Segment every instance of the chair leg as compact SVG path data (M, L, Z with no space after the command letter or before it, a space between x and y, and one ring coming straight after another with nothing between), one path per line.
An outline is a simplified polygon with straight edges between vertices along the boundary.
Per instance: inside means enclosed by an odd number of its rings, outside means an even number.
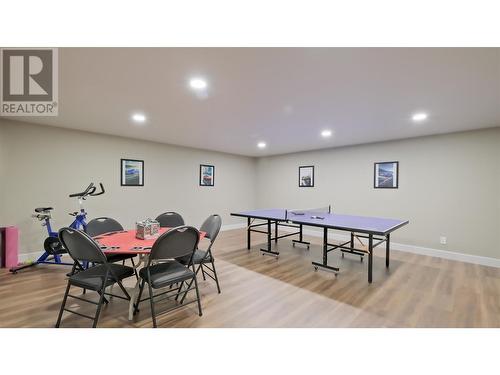
M206 281L205 272L202 266L202 263L200 263L200 266L202 273L203 280Z
M112 293L113 295L113 292L114 284L113 284L109 286L108 293L110 294L109 299L110 297L110 301L113 297Z
M153 327L156 328L157 328L157 324L156 319L154 307L153 292L150 282L148 285L150 296L150 301L151 311L153 323Z
M141 284L140 287L138 296L137 301L137 302L135 305L133 315L136 315L139 310L139 306L141 299L141 298L145 283L145 280L143 279Z
M217 274L215 266L213 259L212 258L212 262L211 262L214 275L218 291L219 295L221 292L220 287Z
M92 328L96 328L99 318L101 310L102 305L104 300L104 289L98 292L100 296L100 297L96 313L94 319Z
M76 268L76 263L77 265L76 261L73 265L72 269L66 276L70 277L71 276L75 274Z
M57 321L55 327L59 329L60 325L64 309L67 299L71 285L69 280L68 279L67 287L65 292L60 310Z
M97 292L100 296L102 293L103 301L106 305L107 304L109 303L108 299L103 295L105 294L100 292L102 291L97 291Z
M188 285L184 294L180 302L181 305L184 301L187 295L187 294L193 283L193 278ZM197 270L196 274L198 272ZM179 292L180 294L180 289Z
M175 298L175 301L177 301L180 294L183 286L184 286L184 281L182 281L178 290L177 294Z
M201 318L202 314L201 301L198 287L197 278L195 273L193 280L194 279L195 286L197 299L198 307L199 311L199 315Z
M130 301L131 298L129 294L126 290L121 281L117 281L117 283L121 289L127 299Z
M131 258L130 257L131 261L134 271L134 275L135 273L136 280L139 280L139 278L135 264L134 259L135 258Z

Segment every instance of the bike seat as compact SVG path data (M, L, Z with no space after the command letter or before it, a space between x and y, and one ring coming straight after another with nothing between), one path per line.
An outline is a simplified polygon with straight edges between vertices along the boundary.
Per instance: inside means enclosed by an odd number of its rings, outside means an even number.
M51 210L53 210L53 208L51 207L38 207L37 209L36 207L34 211L38 213L47 212Z

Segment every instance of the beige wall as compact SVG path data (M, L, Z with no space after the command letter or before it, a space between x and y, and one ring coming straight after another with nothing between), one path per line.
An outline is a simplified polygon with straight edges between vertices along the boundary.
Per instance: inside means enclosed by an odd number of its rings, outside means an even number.
M291 154L257 159L70 130L0 120L0 225L15 224L22 229L22 253L37 251L43 238L43 229L30 216L34 207L44 205L55 206L54 221L56 228L71 222L67 212L78 209L75 200L67 197L69 193L79 191L91 181L102 181L108 190L105 195L88 200L86 204L90 217L105 215L114 216L128 228L137 220L153 216L165 210L180 211L189 224L199 225L209 213L221 213L224 224L243 223L240 219L229 217L230 211L266 207L311 207L332 204L336 212L410 219L410 225L396 232L393 240L400 243L490 257L500 258L499 246L496 236L500 231L500 128L365 145ZM396 190L373 190L373 161L400 161L400 188ZM145 187L119 187L119 159L123 157L145 159ZM198 186L199 163L216 164L216 188L203 188ZM298 165L315 165L315 188L298 188ZM440 235L448 236L448 245L440 245Z
M102 181L106 189L106 194L86 201L86 208L90 218L103 215L115 217L126 227L132 227L136 220L153 217L162 212L170 210L181 212L188 224L199 226L209 214L216 213L223 215L223 224L239 223L237 219L229 216L230 210L240 210L256 206L255 179L256 159L227 154L193 149L64 129L0 120L0 155L8 153L7 169L0 175L2 187L9 195L1 207L3 224L17 224L21 230L21 253L39 251L45 229L29 216L35 207L46 205L54 207L54 223L56 228L70 223L71 218L67 213L77 209L77 200L68 198L69 193L81 191L91 181L97 182ZM120 187L120 157L145 160L145 187ZM200 163L215 165L215 187L200 187L198 183Z
M257 189L257 207L319 207L331 204L336 212L341 213L410 219L409 225L395 232L394 241L401 243L489 257L500 258L500 248L497 236L500 232L500 128L435 136L406 140L291 154L259 159L257 169L258 182ZM373 189L373 163L377 161L389 161L398 160L400 164L400 187L396 190ZM315 165L315 188L298 188L298 165ZM442 235L447 236L448 245L441 245L438 238Z

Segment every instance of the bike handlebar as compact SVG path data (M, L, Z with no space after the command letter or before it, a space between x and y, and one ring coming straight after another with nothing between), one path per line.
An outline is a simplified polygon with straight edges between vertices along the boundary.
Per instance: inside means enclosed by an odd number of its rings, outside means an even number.
M83 197L87 195L89 191L93 188L94 184L92 183L89 184L89 185L83 192L79 193L74 193L69 195L69 197Z
M104 194L105 191L102 183L99 183L100 187L100 192L96 193L95 193L97 189L94 185L94 183L90 183L86 189L83 192L70 194L69 197L74 198L72 197L84 198L88 196L96 196Z
M95 194L96 188L94 187L93 191L88 195L95 196L101 195L105 193L105 191L104 187L102 183L99 183L100 187L100 192L96 193Z

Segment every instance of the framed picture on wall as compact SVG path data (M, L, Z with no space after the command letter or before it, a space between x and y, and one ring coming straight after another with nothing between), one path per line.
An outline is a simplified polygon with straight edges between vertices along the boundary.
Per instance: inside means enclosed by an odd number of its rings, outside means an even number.
M121 159L121 186L144 186L144 160L125 159Z
M200 165L199 182L200 187L201 186L214 186L215 170L215 166L211 165L202 165L204 164Z
M392 161L390 162L378 162L374 163L374 188L381 188L396 189L398 188L399 166L399 161Z
M299 187L314 187L314 166L299 166Z

